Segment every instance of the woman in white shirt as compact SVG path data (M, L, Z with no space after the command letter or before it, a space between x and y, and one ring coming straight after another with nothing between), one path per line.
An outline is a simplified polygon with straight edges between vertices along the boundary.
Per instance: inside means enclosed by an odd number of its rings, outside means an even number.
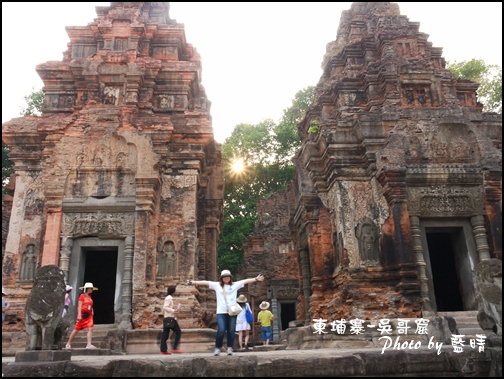
M218 327L215 346L214 355L219 356L223 343L224 336L227 330L227 355L232 355L237 316L230 316L227 311L227 305L231 305L236 303L237 291L246 284L264 280L264 276L260 274L256 277L234 282L232 280L230 270L222 270L219 282L207 281L200 281L188 280L187 283L197 285L207 285L216 292L217 306L216 310ZM224 290L226 293L226 300L224 297Z

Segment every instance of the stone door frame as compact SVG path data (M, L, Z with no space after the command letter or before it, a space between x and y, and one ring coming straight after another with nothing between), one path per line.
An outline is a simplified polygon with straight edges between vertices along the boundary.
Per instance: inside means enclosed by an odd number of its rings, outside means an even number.
M85 270L84 254L85 250L98 249L117 248L117 266L115 275L116 281L114 299L114 304L115 324L118 325L122 321L123 307L123 286L122 284L124 275L125 253L125 239L102 239L98 237L80 237L73 240L72 252L70 262L68 282L75 290L71 294L72 304L76 305L78 297L81 292L78 288L83 285ZM69 309L70 320L74 320L76 315L76 306Z
M459 248L459 254L463 254L467 258L464 262L470 265L462 265L457 269L461 279L462 295L464 306L468 308L467 310L473 310L477 309L476 291L473 274L479 261L477 248L473 233L471 224L468 219L447 219L442 218L438 219L420 219L420 227L423 258L425 263L429 301L424 303L424 308L426 311L437 312L436 298L434 290L432 269L430 255L427 242L427 233L435 231L450 233L461 229L463 238L459 238L459 242L464 242Z

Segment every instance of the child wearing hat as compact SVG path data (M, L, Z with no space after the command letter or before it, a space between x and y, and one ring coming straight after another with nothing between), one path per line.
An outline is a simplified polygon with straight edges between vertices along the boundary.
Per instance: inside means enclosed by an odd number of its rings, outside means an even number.
M270 305L268 301L263 301L259 306L261 310L258 315L258 319L261 324L261 332L263 345L269 345L269 341L271 340L272 336L272 322L274 319L273 315L268 309Z

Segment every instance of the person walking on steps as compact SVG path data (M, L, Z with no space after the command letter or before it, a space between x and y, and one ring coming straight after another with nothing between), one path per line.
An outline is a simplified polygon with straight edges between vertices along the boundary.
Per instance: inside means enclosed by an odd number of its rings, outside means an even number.
M87 342L86 349L97 349L92 343L92 334L94 325L93 316L94 316L93 301L91 296L92 292L98 290L98 288L94 287L92 283L88 282L84 286L79 288L84 292L78 297L78 302L76 322L75 328L70 335L69 339L66 345L66 349L70 349L72 341L79 330L84 329L88 329L87 336Z
M175 313L178 313L180 309L180 303L177 308L174 307L174 303L172 295L176 292L176 286L169 286L167 291L167 295L164 300L163 311L163 330L161 340L160 349L160 353L166 355L172 354L168 350L167 345L167 341L169 336L170 330L174 330L175 336L172 347L172 353L180 353L183 351L179 350L179 345L181 337L181 329L175 316Z
M227 310L227 306L236 304L237 291L245 285L251 283L264 280L264 276L261 274L254 278L250 278L234 282L232 280L230 270L223 270L221 273L219 282L209 281L200 281L188 280L186 284L193 285L206 285L216 292L217 306L216 312L218 328L216 338L214 354L216 356L220 355L221 350L223 343L224 336L227 330L227 355L232 355L237 316L230 316Z
M248 348L249 335L251 328L250 324L246 321L246 313L247 309L250 310L250 306L247 302L247 298L242 294L237 298L237 303L242 307L242 311L240 313L237 317L236 324L236 330L238 333L238 339L240 351L244 351L245 348L249 349ZM243 340L243 335L246 337Z

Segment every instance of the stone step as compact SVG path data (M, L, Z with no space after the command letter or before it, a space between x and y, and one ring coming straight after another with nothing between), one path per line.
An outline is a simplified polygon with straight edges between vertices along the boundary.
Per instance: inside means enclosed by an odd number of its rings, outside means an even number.
M253 347L253 350L256 352L272 351L279 350L285 350L287 347L287 345L277 344L270 344L268 345L257 345Z
M93 349L80 348L76 348L72 347L71 349L64 349L64 351L69 351L71 352L73 356L80 355L90 356L93 355L102 355L100 356L107 355L112 355L112 353L110 349L103 349L99 348Z
M455 311L437 312L438 317L439 316L450 316L455 318L460 317L465 317L477 319L478 310L472 310L470 311Z
M457 327L458 329L463 328L480 328L479 324L476 322L460 322L459 320L455 320L457 321Z
M458 333L464 335L472 335L481 334L485 335L485 332L478 326L479 327L465 328L461 328L457 327Z

